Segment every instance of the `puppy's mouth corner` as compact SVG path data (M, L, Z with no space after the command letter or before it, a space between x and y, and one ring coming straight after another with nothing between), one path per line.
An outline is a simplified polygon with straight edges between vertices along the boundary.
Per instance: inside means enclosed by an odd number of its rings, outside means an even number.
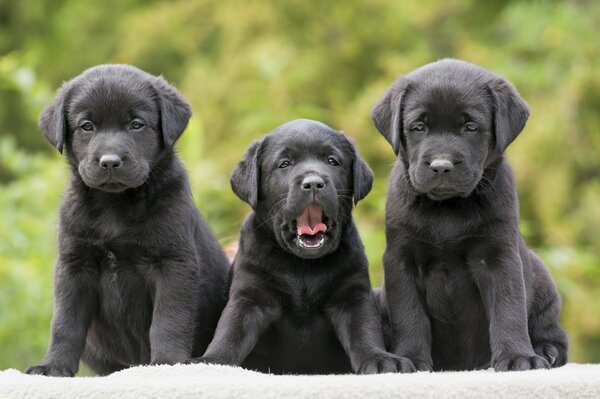
M307 249L314 249L322 247L324 245L326 238L326 232L332 227L328 225L329 220L323 211L323 209L318 203L310 203L305 209L292 223L295 223L296 236L299 247Z

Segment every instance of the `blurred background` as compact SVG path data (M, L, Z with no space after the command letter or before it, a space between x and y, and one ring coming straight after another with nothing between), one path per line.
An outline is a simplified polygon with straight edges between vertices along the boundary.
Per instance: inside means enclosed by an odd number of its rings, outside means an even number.
M41 360L48 343L52 304L52 277L55 254L56 215L68 174L65 162L38 130L36 119L62 82L99 63L130 63L154 74L161 74L178 87L192 103L195 115L177 147L191 176L195 200L224 247L236 240L238 228L249 208L231 193L228 175L250 142L292 118L318 119L352 136L376 174L373 192L357 206L355 215L369 255L373 284L381 283L384 246L384 212L387 177L395 155L373 126L369 116L371 106L393 80L419 66L446 57L461 58L497 72L514 83L533 110L525 131L507 151L518 179L522 230L529 244L543 257L558 285L564 304L562 323L570 335L572 362L600 362L600 40L600 1L493 1L459 0L431 1L347 0L343 2L320 0L273 1L25 0L0 0L0 368L24 368Z

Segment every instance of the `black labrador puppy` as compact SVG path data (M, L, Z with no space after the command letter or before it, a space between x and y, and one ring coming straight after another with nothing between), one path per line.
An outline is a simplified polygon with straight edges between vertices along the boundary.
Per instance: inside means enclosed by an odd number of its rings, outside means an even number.
M498 371L535 369L561 366L567 361L567 337L558 322L560 297L550 275L541 261L526 245L519 231L518 204L513 175L503 152L522 130L529 116L528 107L511 84L502 78L477 66L457 60L443 60L422 67L395 82L373 108L371 115L377 128L392 146L398 157L390 177L386 214L387 247L384 257L385 278L384 293L387 302L392 333L390 348L393 353L410 358L419 370L457 370L493 367Z
M253 143L233 172L231 182L233 191L254 209L241 228L239 251L233 263L233 273L229 300L219 322L214 338L203 357L193 361L234 365L272 373L316 374L357 372L366 373L405 371L410 362L385 352L380 320L370 286L367 261L360 238L351 216L352 205L367 195L371 188L373 175L347 136L321 123L308 120L296 120L280 126L261 140Z
M55 273L55 301L49 349L41 364L27 369L27 373L54 376L72 376L77 372L80 357L101 376L133 365L181 362L203 353L211 339L219 317L227 299L229 264L213 235L195 208L186 172L174 153L173 145L184 130L191 115L190 106L177 90L163 79L126 65L102 65L90 69L62 86L52 103L41 114L39 123L47 139L60 151L64 149L71 172L70 182L63 199L59 217L58 252Z

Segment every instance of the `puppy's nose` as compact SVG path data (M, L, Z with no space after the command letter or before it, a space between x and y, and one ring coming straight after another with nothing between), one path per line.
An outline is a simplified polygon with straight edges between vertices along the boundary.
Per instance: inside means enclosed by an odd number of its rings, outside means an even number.
M101 157L99 161L101 168L106 169L114 169L118 168L122 165L122 161L120 157L118 155L112 154L106 154Z
M444 159L436 159L431 162L430 167L435 173L447 173L453 170L454 169L454 165L451 161Z
M307 191L311 191L315 192L319 191L325 187L325 183L323 179L320 177L316 175L311 175L304 178L301 184L303 190Z

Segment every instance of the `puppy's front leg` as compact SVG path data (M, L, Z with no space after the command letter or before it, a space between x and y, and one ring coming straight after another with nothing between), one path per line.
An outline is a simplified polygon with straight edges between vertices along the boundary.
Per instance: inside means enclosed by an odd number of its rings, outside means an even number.
M492 353L491 364L496 371L526 370L544 368L550 368L549 362L534 353L528 332L526 302L522 262L515 248L507 245L502 248L495 248L490 252L493 256L483 257L471 257L470 263L473 276L480 292L489 321L490 344Z
M384 257L385 275L385 293L390 319L392 333L391 351L398 356L405 356L412 360L418 371L433 371L431 324L425 308L425 301L418 289L415 275L416 267L412 267L398 254L392 254L392 249L388 249Z
M260 303L250 298L233 295L229 300L218 323L214 337L203 356L189 361L193 363L204 363L234 365L240 365L252 350L256 344L260 336L272 322L279 318L282 309L277 305Z
M376 304L369 287L360 286L350 286L337 291L332 297L330 303L325 310L349 359L354 372L360 374L367 374L397 372L415 372L415 366L409 359L397 356L385 351L382 331Z
M195 312L197 308L196 303L198 297L195 287L198 278L196 269L189 263L168 262L156 269L154 306L153 311L152 322L149 333L152 364L174 364L186 361L191 355L193 340Z
M63 256L57 261L55 276L55 301L51 329L51 337L48 351L42 362L38 365L30 367L24 372L28 374L37 374L62 377L72 376L77 373L80 358L84 348L87 332L97 305L97 294L95 286L98 278L97 271L92 267L87 267L86 262L74 256Z

